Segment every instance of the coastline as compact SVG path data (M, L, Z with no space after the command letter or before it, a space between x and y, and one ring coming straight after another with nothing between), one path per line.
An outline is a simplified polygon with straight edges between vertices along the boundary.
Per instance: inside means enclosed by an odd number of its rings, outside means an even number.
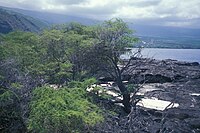
M136 110L131 114L128 115L131 117L137 117L133 120L137 123L136 121L141 122L145 120L144 126L146 131L151 132L157 132L161 127L165 127L166 130L177 132L199 132L200 130L200 93L200 64L196 62L186 62L168 59L164 60L146 59L136 59L131 63L137 65L138 61L143 64L131 71L127 70L123 75L123 80L129 83L134 84L143 84L140 89L138 95L141 95L145 98L137 106ZM123 125L127 118L123 116L118 116L119 122L112 118L110 121L116 122L120 125ZM135 123L131 126L139 132L143 132L143 129L139 127ZM125 132L127 131L122 126L112 127ZM110 125L111 127L110 123L104 123ZM156 105L158 103L161 105Z

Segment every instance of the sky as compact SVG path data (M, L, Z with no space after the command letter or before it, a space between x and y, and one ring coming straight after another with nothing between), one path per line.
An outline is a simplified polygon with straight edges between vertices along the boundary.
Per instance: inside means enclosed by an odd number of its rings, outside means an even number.
M136 23L141 24L159 25L168 26L183 27L192 28L196 28L200 29L200 0L0 0L0 5L3 6L18 8L23 9L50 12L69 15L74 16L79 16L84 17L101 20L105 20L113 18L121 18L127 21Z

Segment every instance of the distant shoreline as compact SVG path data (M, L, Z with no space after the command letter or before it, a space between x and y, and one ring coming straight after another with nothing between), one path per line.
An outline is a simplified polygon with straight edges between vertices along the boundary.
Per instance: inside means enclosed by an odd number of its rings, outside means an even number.
M178 48L168 47L170 48L166 47L145 47L141 49L200 49L200 48ZM142 48L140 47L132 47L136 49L138 48Z

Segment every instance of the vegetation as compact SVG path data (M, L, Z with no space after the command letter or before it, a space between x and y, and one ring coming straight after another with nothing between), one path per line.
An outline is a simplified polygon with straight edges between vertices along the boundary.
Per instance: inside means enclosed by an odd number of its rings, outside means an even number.
M43 86L45 87L36 88L33 93L34 94L33 99L30 106L31 106L31 110L29 120L29 130L33 130L37 132L79 132L85 128L89 127L90 126L94 126L95 124L103 121L103 116L102 116L99 108L88 100L87 92L82 88L60 88L56 91L52 88Z
M15 130L18 132L24 132L26 129L24 122L21 116L21 110L19 104L20 100L18 96L12 91L6 88L0 87L0 121L1 128L0 129L1 132L11 132Z
M128 91L128 87L126 87L122 81L122 73L130 67L130 60L131 62L132 58L125 64L122 63L124 63L120 57L120 55L121 55L128 51L126 48L131 47L132 47L135 42L137 42L138 39L133 36L133 32L128 27L126 23L125 23L120 19L115 19L117 20L112 20L104 22L104 23L96 28L96 37L98 38L99 42L93 46L87 55L89 55L88 59L90 57L91 57L88 63L91 68L92 71L101 71L105 73L113 79L119 88L123 97L122 103L124 106L126 113L130 113L131 109L130 96L130 92Z
M129 113L131 108L130 86L126 86L122 81L122 73L127 70L130 65L131 58L125 65L120 58L120 55L128 50L125 48L132 46L137 40L132 34L132 32L125 23L120 19L114 19L95 26L85 26L77 23L73 23L55 26L38 34L29 32L16 31L0 36L0 86L4 89L0 91L0 97L7 107L5 108L4 104L1 104L1 116L4 116L3 119L8 121L7 125L0 128L4 132L11 126L13 120L9 114L12 104L6 104L12 101L14 105L12 110L17 116L22 124L20 132L28 131L37 132L80 132L93 126L103 121L102 110L96 104L94 98L109 98L109 96L103 94L99 96L98 91L102 90L102 88L97 87L91 92L87 92L86 89L96 82L96 78L100 75L111 76L118 86L123 97L122 103L126 112ZM120 68L119 65L125 66ZM12 100L17 98L19 100Z

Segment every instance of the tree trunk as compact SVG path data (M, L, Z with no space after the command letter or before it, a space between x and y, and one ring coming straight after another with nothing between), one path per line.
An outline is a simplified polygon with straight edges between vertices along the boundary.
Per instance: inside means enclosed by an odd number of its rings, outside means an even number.
M123 94L123 99L122 104L123 102L125 112L130 113L131 111L130 97L130 94Z
M124 109L126 113L130 113L131 111L130 95L128 92L127 88L125 87L122 81L123 80L119 80L118 79L117 84L123 96L122 104L124 105Z

